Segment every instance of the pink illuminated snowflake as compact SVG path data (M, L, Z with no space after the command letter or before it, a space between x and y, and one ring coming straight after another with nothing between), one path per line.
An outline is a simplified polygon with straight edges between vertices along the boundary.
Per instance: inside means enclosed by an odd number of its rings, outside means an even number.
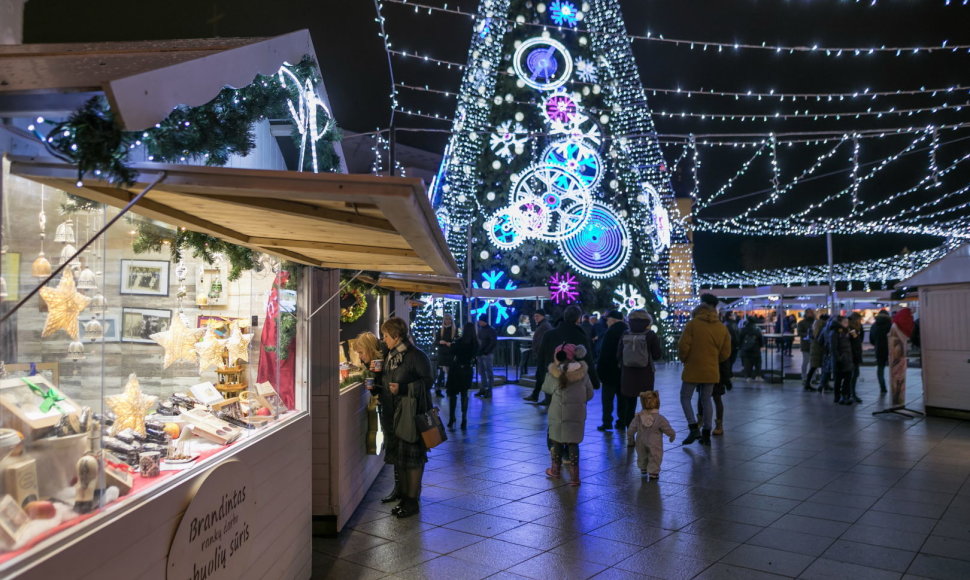
M563 273L554 273L550 278L548 283L552 301L558 304L566 304L574 302L579 297L577 278L568 271Z
M545 109L546 117L551 121L566 123L570 122L577 115L577 106L573 99L566 95L561 93L557 93L547 99L545 103Z

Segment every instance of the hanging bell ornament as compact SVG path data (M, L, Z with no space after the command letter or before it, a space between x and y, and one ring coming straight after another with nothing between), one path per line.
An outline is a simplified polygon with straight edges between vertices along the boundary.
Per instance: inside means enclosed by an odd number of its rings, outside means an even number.
M70 219L63 222L57 227L54 240L55 242L68 243L72 244L76 243L76 240L73 223Z
M82 342L78 341L74 341L69 344L67 354L68 358L73 361L79 361L85 359L84 350L84 346Z
M91 320L84 324L84 336L92 342L95 342L102 339L104 335L104 330L103 326L95 316Z
M60 253L60 259L61 263L67 262L76 252L76 248L72 245L68 243L62 249Z
M103 295L99 293L94 296L91 301L90 306L91 308L102 309L106 308L107 303Z
M95 273L88 267L84 267L79 274L77 281L76 288L80 290L89 290L97 288Z
M50 262L46 258L44 253L40 252L37 258L33 262L31 266L31 275L38 278L45 278L50 275L52 270Z

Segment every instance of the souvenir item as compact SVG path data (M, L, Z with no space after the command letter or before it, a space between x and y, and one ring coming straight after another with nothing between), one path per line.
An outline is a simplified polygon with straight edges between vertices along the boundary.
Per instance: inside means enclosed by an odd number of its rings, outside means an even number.
M17 541L20 530L27 522L29 518L19 504L9 495L5 495L0 501L0 538L8 544L12 545Z
M0 380L0 406L11 413L5 423L32 439L35 431L42 430L56 426L67 415L80 413L80 406L69 399L44 377L40 375Z
M113 486L118 488L120 495L125 495L130 491L133 485L133 479L130 466L112 453L106 451L102 453L103 458L105 479L105 485L109 487Z
M125 386L123 394L106 397L106 403L117 417L112 427L112 433L117 433L126 429L130 429L141 435L145 435L145 415L156 403L158 397L145 395L141 391L137 376L132 372Z
M48 501L33 501L24 506L24 511L30 519L52 519L56 514L56 510L52 502Z
M142 477L151 478L160 476L160 453L156 451L144 452L139 455L140 473Z
M3 473L4 489L18 504L22 506L39 498L37 472L35 458L21 458L7 462L4 466Z
M74 511L78 513L88 513L94 509L94 497L97 486L98 479L99 463L96 457L90 454L82 456L76 463L77 481L75 488L75 496Z
M79 315L90 303L91 299L77 292L72 272L69 268L64 270L60 282L56 288L45 287L40 289L40 294L48 308L48 314L41 336L46 338L59 330L63 330L70 336L72 340L77 341L79 336Z
M201 402L206 405L211 405L223 401L224 398L211 382L204 382L195 385L190 388L193 395Z

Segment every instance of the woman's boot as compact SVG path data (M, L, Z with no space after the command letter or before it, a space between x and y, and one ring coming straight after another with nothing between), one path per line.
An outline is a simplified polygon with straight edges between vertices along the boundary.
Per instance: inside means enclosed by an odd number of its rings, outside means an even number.
M561 477L562 458L552 449L550 449L550 454L551 462L550 467L545 470L546 475L551 478L556 479L562 478Z
M453 429L456 421L457 395L450 394L448 395L449 415L449 421L447 425L448 429Z
M712 435L717 436L723 435L723 420L721 419L716 419L716 424L715 428L712 433Z
M698 426L696 423L688 425L689 429L689 435L684 439L683 444L686 445L690 444L700 438L700 431L698 430Z
M707 445L707 446L711 445L711 429L703 429L700 439L700 444L703 445Z
M574 462L570 463L568 469L570 477L570 486L579 486L581 482L580 479L580 474L578 462Z
M469 399L467 391L461 394L461 408L462 418L460 426L463 430L467 428L467 416L469 404Z
M391 492L386 496L380 499L381 503L387 503L399 500L402 496L401 489L400 473L396 466L394 469L394 486Z

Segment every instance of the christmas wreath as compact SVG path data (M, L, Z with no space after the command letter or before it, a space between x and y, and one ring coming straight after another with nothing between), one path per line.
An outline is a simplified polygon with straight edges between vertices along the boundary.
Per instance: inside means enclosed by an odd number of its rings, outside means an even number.
M352 323L358 320L365 312L368 305L366 297L364 292L357 288L352 288L341 292L340 299L354 298L354 303L346 307L341 307L340 314L340 321L346 323Z

